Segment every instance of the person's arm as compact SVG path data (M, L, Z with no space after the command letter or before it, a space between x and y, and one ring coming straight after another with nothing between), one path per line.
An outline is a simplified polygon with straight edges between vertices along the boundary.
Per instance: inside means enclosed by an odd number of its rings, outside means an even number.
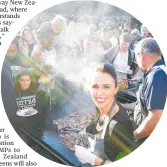
M80 162L84 164L87 163L91 164L93 166L98 166L110 163L112 162L107 160L106 161L102 159L94 154L90 152L91 151L86 148L81 146L75 145L75 154L77 158Z
M114 46L110 47L109 49L103 51L103 54L106 55L108 55L111 51L112 53L113 47Z
M116 47L112 47L107 50L104 50L103 52L104 58L105 58L109 59L110 63L113 63L119 51L119 46L114 46ZM108 61L108 60L107 59L107 61Z
M43 46L39 45L37 46L36 46L32 53L31 57L35 60L33 61L39 62L40 57L42 54L42 47Z
M117 44L116 46L112 46L108 49L103 51L104 56L105 55L107 55L111 54L117 50L118 50L119 46Z
M148 80L147 86L148 84L146 91L144 92L145 102L147 104L145 104L148 111L148 114L141 124L134 132L134 134L135 138L139 139L150 135L156 126L158 122L159 121L165 106L167 94L167 84L166 75L164 71L160 70L156 72L153 77L151 81Z
M25 45L23 45L21 52L24 56L28 56L29 50L28 46L27 45L26 43Z
M158 122L159 121L162 114L163 110L149 110L148 116L146 117L142 123L134 132L134 137L137 139L143 138L149 136L152 132L156 126Z

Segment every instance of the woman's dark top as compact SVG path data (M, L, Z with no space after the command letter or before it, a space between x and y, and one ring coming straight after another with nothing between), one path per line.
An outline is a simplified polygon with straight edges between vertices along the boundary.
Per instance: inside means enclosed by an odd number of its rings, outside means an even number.
M37 114L30 116L17 116L16 114L16 119L17 121L15 123L16 128L24 128L32 134L34 132L33 129L36 128L34 129L44 128L46 115L47 111L49 111L50 107L50 102L49 98L45 92L44 91L40 91L27 90L23 91L22 91L16 94L16 101L18 110L26 109L27 108L31 107L37 110L38 111ZM33 135L38 135L36 134L35 134Z
M104 138L104 149L105 153L109 159L109 160L114 161L115 161L118 154L118 153L123 152L127 154L134 150L136 147L135 142L134 144L133 129L130 120L127 114L125 109L119 104L118 103L119 109L119 110L112 118L109 122L107 126L106 132ZM97 133L96 126L98 122L98 120L86 128L86 132L93 134L95 134ZM99 120L99 117L98 118Z

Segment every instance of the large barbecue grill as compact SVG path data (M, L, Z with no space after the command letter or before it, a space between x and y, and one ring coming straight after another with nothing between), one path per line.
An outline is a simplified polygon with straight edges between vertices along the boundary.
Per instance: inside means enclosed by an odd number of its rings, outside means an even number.
M48 120L44 129L43 130L42 136L39 138L34 137L33 133L38 133L39 129L32 129L33 134L29 131L26 131L26 129L22 129L22 132L26 134L32 141L32 148L40 154L51 160L65 165L80 166L82 165L77 159L74 152L70 150L69 149L65 144L63 144L60 134L58 133L56 128L54 124L53 125L53 121L56 117L58 119L66 117L70 115L70 112L66 111L68 110L77 110L79 109L74 106L76 105L69 103L71 102L67 102L66 105L65 104L63 108L60 108L52 107L52 111L48 114ZM135 92L136 90L135 88L131 88L120 92L117 95L117 101L121 103L127 110L129 114L133 114L134 106L135 106L136 98ZM87 108L87 112L91 110L91 108ZM38 149L34 149L34 145L39 148ZM79 94L78 92L78 96L81 96L80 92ZM89 96L85 97L89 99ZM80 99L75 97L75 98L79 100Z

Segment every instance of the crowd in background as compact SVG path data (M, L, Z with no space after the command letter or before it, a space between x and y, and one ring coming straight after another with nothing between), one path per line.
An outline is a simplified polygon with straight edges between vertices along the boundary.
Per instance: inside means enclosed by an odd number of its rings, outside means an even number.
M149 31L144 25L140 25L140 22L133 22L133 27L128 18L124 20L116 19L116 17L105 17L98 21L89 16L72 16L67 18L62 15L57 14L47 20L40 16L36 17L20 30L20 31L13 40L10 45L6 54L5 60L9 65L11 70L13 82L14 82L18 79L17 75L23 71L28 71L36 84L35 90L44 91L51 99L52 103L59 104L63 103L64 94L68 94L71 98L79 89L86 89L87 87L88 79L91 69L100 63L106 63L113 64L116 70L118 78L118 82L121 90L134 87L134 82L137 82L142 79L143 74L136 63L135 58L134 50L136 43L143 38L152 37L151 33ZM24 105L26 109L28 106ZM28 88L29 90L30 84Z
M128 78L129 79L136 78L137 75L142 75L142 73L137 67L135 63L135 59L133 51L136 43L143 38L152 36L148 29L145 26L136 24L132 29L130 22L124 21L116 22L118 21L111 18L105 19L95 23L92 17L77 17L71 16L70 20L61 15L56 15L52 20L45 22L41 18L37 21L29 23L17 34L15 38L10 45L6 55L6 58L11 67L13 72L17 71L22 68L27 68L31 67L38 69L45 69L45 67L54 69L59 73L69 76L69 73L77 73L77 75L87 67L92 67L96 64L101 62L105 62L113 64L119 73L119 78L120 80ZM31 28L36 27L33 29Z
M123 20L119 20L114 17L109 18L105 17L98 21L90 16L72 16L68 18L58 14L53 17L47 18L39 16L35 18L22 28L10 44L6 54L5 60L10 67L15 90L16 92L17 109L23 109L36 106L36 104L25 102L23 104L21 97L27 96L29 100L33 101L33 97L43 97L47 99L49 98L52 104L61 106L66 100L66 96L80 100L75 95L79 96L78 90L86 90L88 85L90 74L93 68L100 63L107 63L112 64L116 68L118 83L121 90L134 87L134 81L137 82L143 77L143 73L138 67L135 60L135 56L134 52L135 44L143 38L152 37L152 36L148 29L143 25L140 26L140 22L135 22L132 26L128 19ZM48 100L46 100L46 106L48 106ZM38 107L42 104L38 103ZM80 102L76 101L77 105Z

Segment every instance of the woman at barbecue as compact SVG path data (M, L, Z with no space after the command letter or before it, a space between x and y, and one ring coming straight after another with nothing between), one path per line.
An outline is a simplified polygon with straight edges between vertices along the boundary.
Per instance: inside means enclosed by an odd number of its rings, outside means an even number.
M21 126L23 128L27 131L31 133L35 133L34 136L40 137L40 131L37 135L34 130L35 129L43 129L45 121L47 111L50 109L49 96L47 96L47 93L43 91L38 89L38 85L35 78L31 71L27 70L21 70L17 75L14 84L14 86L16 94L17 114L16 118L14 123L13 123L19 134L19 130ZM23 110L24 111L26 110L28 111L22 114ZM31 111L36 111L36 113L31 113Z
M96 106L97 115L97 119L94 123L90 125L85 129L86 133L94 135L97 139L101 139L103 142L103 146L104 152L106 156L100 157L96 155L89 149L76 145L75 148L75 154L79 161L83 163L88 163L94 166L104 165L105 164L110 163L117 160L133 151L136 147L133 136L133 129L129 118L127 114L125 109L117 102L116 98L117 90L118 92L117 78L115 70L111 64L104 64L98 66L91 80L91 86L90 91L92 99Z

